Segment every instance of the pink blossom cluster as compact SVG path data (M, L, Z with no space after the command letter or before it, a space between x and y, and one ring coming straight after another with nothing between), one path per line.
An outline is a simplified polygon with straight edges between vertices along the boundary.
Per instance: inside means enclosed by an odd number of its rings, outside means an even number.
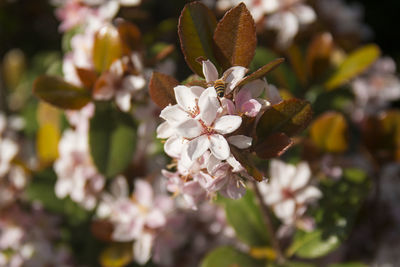
M96 206L97 200L105 184L105 178L97 170L92 161L89 149L88 137L89 125L89 119L94 115L94 105L91 103L79 111L69 111L67 115L70 123L74 128L65 130L59 143L59 156L54 165L54 169L57 175L57 181L55 187L55 192L58 198L62 198L69 196L73 201L78 203L87 209L92 209Z
M280 101L279 94L263 80L256 80L245 85L236 93L235 87L243 79L248 69L240 66L235 66L227 70L222 76L226 82L224 95L233 94L233 100L217 96L216 90L213 86L218 77L217 70L211 61L207 60L203 63L203 71L206 81L211 87L205 88L198 86L191 86L179 85L174 88L175 96L177 104L165 107L159 116L165 120L157 129L157 138L167 139L164 145L165 152L174 160L175 172L163 170L163 175L168 178L168 190L176 195L181 194L190 207L196 208L196 204L208 197L213 197L217 191L227 197L235 199L242 197L245 192L245 180L252 178L234 156L231 149L240 150L248 149L252 144L252 137L234 133L241 127L243 118L248 117L257 117L261 110L266 109L271 103L264 99L256 99L263 93L272 96L270 101Z
M15 126L12 119L8 119L4 113L0 113L0 209L4 206L11 204L17 197L18 193L23 190L27 183L28 177L23 167L15 162L14 161L20 149L18 144L16 141L15 130Z
M112 240L123 242L134 241L133 250L133 254L136 261L141 264L145 263L150 259L154 240L157 234L167 223L167 215L173 210L173 201L169 196L153 192L153 188L147 181L139 179L135 180L134 187L134 193L130 196L128 184L125 177L119 176L114 179L112 183L110 193L104 193L97 209L97 214L100 219L107 219L113 224Z
M70 252L65 248L54 244L59 238L58 219L47 214L39 207L32 207L32 211L27 211L15 204L1 211L0 216L0 266L16 267L25 266L64 266L62 267L72 266Z

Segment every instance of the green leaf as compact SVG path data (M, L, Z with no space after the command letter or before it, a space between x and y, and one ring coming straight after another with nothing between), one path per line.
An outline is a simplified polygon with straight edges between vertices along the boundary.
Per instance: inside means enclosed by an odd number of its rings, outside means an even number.
M342 263L332 264L327 267L368 267L368 265L358 262L352 262L348 263Z
M238 87L240 87L245 84L255 80L263 77L276 68L281 64L284 62L284 58L278 58L271 62L258 69L258 70L247 76L238 84Z
M312 124L310 128L310 132L311 138L316 145L321 149L328 152L340 153L346 151L348 147L348 143L347 138L348 128L346 120L342 114L337 112L327 112L317 118Z
M309 263L297 262L289 261L291 262L286 262L283 264L272 263L267 265L267 267L316 267L316 265Z
M175 104L176 100L173 88L180 83L174 78L168 75L164 74L154 71L150 80L149 87L149 93L152 100L162 109L170 104Z
M43 75L38 77L35 81L33 85L33 90L34 94L42 100L47 102L57 107L65 109L80 109L92 100L89 91L83 88L78 87L68 83L58 77Z
M255 260L248 255L238 251L232 247L226 246L222 246L212 251L206 255L202 262L200 266L203 267L235 267L233 266L240 267L262 267L266 265L263 262Z
M267 109L260 119L256 129L257 133L258 141L260 143L271 134L279 132L285 133L289 137L294 135L305 129L311 120L312 116L312 112L310 104L306 101L298 99L289 99L274 105Z
M118 110L104 103L98 103L96 107L95 115L90 121L89 142L91 154L94 162L98 170L107 177L112 177L123 172L132 160L133 155L135 148L136 134L135 129L135 125L132 119L129 115Z
M331 235L324 238L321 230L317 230L307 233L308 232L299 231L297 232L291 245L288 249L287 254L288 256L292 256L294 254L299 257L304 258L317 258L325 255L335 250L340 245L340 241L338 237L334 235Z
M214 48L213 34L217 23L215 16L210 9L200 2L191 2L193 3L186 4L179 17L178 32L180 40L182 52L189 67L197 74L203 77L202 65L197 62L198 57L203 57L216 63L213 50Z
M325 83L325 87L329 90L334 89L346 83L351 79L355 77L365 71L369 67L379 58L380 54L380 50L378 46L373 44L370 44L358 49L350 54L342 63L337 70L329 80Z
M94 66L95 70L100 73L108 69L114 60L119 59L122 55L122 50L123 48L120 36L118 30L114 26L110 25L105 25L96 32L93 47L92 53Z
M233 227L235 231L238 238L247 244L251 246L259 246L257 247L265 246L269 244L269 239L265 224L262 218L260 207L256 203L254 194L251 190L247 190L245 196L240 199L236 200L228 199L222 199L225 206L226 215L228 223Z
M253 59L257 43L256 30L254 21L245 4L241 3L238 6L228 11L218 24L214 33L214 39L218 49L216 54L218 62L226 69L232 66L240 66L247 67Z

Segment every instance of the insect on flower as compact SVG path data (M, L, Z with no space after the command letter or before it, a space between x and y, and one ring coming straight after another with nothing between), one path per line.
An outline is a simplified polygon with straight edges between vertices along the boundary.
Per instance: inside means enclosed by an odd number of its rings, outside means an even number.
M229 70L225 72L222 78L221 78L209 83L209 85L214 87L219 98L220 98L224 97L225 93L226 83L227 85L226 79L231 73L234 70Z

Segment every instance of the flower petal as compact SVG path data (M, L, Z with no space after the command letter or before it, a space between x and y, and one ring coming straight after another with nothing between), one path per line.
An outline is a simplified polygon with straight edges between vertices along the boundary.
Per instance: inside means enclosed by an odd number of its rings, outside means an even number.
M147 207L152 207L153 205L153 191L151 185L147 182L143 180L135 180L135 188L134 195L139 204L144 206Z
M173 126L182 122L190 118L189 114L187 113L178 106L180 105L171 105L173 106L168 106L163 109L160 114L160 117L167 121L172 126Z
M216 81L218 78L218 72L216 68L213 63L209 60L204 60L202 63L203 71L204 77L205 75L206 81L207 83Z
M236 136L231 136L227 138L229 143L241 149L244 149L250 147L252 143L252 138L247 136L241 135L234 135Z
M181 85L174 87L175 97L179 106L184 110L190 112L196 109L197 104L195 100L199 98L198 91L200 87L194 87L193 89L182 85Z
M226 115L221 117L216 120L214 126L214 130L218 132L218 133L225 134L231 133L238 129L240 126L242 122L242 118L240 116L230 115Z
M254 99L250 99L250 100L244 103L243 104L240 108L240 111L249 117L256 117L261 109L262 107L262 106L258 101Z
M203 129L202 126L198 120L193 119L189 119L185 121L176 126L176 130L179 135L186 138L194 138L200 135L201 134Z
M295 213L295 201L292 199L288 199L279 203L274 206L274 211L277 217L281 219L285 224L289 224L293 221Z
M278 185L283 188L287 188L289 187L293 177L295 174L296 170L295 166L294 166L290 164L286 164L282 161L278 160L271 160L270 167L270 171L271 177L277 184Z
M225 73L229 73L225 80L227 83L225 95L231 92L236 86L239 81L243 79L248 70L247 68L240 66L234 66L225 71Z
M293 179L291 182L291 186L290 186L293 191L297 190L305 186L308 182L311 176L311 171L309 166L308 163L304 162L302 162L298 164L296 168L296 172L294 176L293 175Z
M316 17L316 14L314 10L310 7L306 5L300 4L298 5L296 5L292 10L292 12L296 15L298 19L300 24L304 25L309 24L315 21Z
M277 88L273 85L269 84L266 89L266 97L267 99L271 104L272 105L280 103L282 100L282 99Z
M198 103L200 111L200 117L204 123L208 126L212 124L214 121L217 115L218 109L220 106L217 95L216 94L215 89L211 87L209 87L202 93L199 99L199 103Z
M301 203L299 204L309 203L317 199L322 197L322 194L320 190L314 186L309 186L303 190L302 191L297 193L295 199L296 197L296 202Z
M170 137L175 133L174 128L170 126L170 124L166 121L165 121L158 126L156 130L157 134L157 138L162 139L166 139Z
M115 100L117 105L121 110L125 112L129 111L129 110L131 106L131 93L126 90L121 90L117 92L115 96Z
M189 157L189 159L193 161L202 155L207 151L210 146L210 142L207 136L205 135L201 135L188 143L187 150L187 154Z
M135 261L142 265L143 265L150 259L151 255L151 251L153 243L153 236L149 233L145 232L141 234L139 239L134 243L133 249L133 253Z
M225 160L229 157L230 153L230 149L228 143L225 138L221 135L217 134L212 134L214 135L209 136L210 142L210 149L213 155L217 158L221 160Z
M171 157L179 158L181 155L185 141L183 138L179 137L171 137L165 142L164 147L164 149L167 155L168 155Z

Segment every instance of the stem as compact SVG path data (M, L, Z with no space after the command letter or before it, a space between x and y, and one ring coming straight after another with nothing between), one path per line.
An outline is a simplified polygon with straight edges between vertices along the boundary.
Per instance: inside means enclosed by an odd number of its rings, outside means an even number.
M278 240L275 235L275 231L272 222L270 214L268 207L264 204L262 195L257 186L257 182L256 181L252 181L253 187L257 197L259 204L261 208L263 219L265 223L272 245L277 254L277 260L279 264L283 264L286 260L284 256L284 254L281 248Z

